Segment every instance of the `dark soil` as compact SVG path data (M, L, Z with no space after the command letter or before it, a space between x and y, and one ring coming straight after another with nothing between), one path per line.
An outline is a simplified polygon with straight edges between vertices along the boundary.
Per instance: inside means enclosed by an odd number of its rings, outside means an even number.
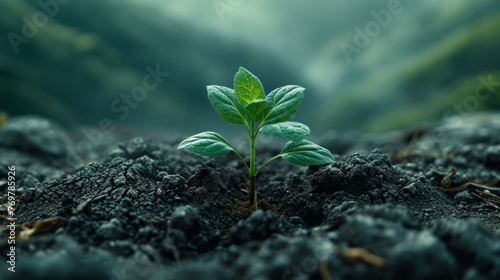
M232 155L211 159L175 149L181 137L168 137L157 139L140 137L119 143L110 136L81 155L74 152L83 147L82 137L71 135L51 121L33 116L15 117L0 129L0 209L2 225L8 224L7 200L8 166L16 165L16 206L15 273L8 271L9 228L2 226L0 232L1 263L0 279L309 279L500 279L500 188L500 114L489 114L460 119L452 119L432 127L421 127L381 134L360 135L352 133L327 132L319 143L334 152L337 163L322 166L298 167L283 160L274 161L261 171L257 180L259 211L248 207L244 166L238 158ZM280 151L267 147L256 150L259 164Z

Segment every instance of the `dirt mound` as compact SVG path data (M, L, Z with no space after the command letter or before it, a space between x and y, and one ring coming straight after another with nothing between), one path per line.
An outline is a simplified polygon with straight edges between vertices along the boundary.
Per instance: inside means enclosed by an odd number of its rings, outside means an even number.
M7 272L10 228L0 230L0 244L4 261L0 271L3 279L41 279L296 279L500 279L500 225L497 210L500 205L498 184L500 177L500 123L472 117L460 126L447 121L435 127L359 137L330 133L323 138L324 146L343 143L337 150L336 163L324 166L298 167L281 160L272 162L257 178L258 209L248 208L245 171L239 159L232 155L211 159L175 149L180 139L153 139L140 137L119 143L109 142L78 159L67 160L78 139L71 139L60 127L44 120L31 117L19 119L0 130L0 194L7 201L7 166L15 165L18 187L16 195L16 273ZM18 123L45 122L43 131L32 134L33 126ZM60 135L67 144L45 142L55 135ZM268 149L256 150L260 159L276 152ZM1 206L0 214L6 222L9 218L6 206ZM355 144L345 139L358 139ZM85 158L97 159L87 163Z

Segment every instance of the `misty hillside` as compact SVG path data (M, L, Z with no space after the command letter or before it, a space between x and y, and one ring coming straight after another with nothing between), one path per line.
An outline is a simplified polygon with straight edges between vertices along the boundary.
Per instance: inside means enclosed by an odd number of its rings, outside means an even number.
M140 1L105 0L101 1L72 1L59 7L43 26L36 27L33 23L33 16L44 9L35 1L0 1L0 30L4 37L0 42L0 110L12 116L29 113L53 118L69 127L80 125L98 126L100 119L110 118L119 126L191 133L207 127L230 131L232 127L219 122L206 97L206 85L216 84L232 87L232 78L239 66L244 66L260 78L267 92L282 85L297 84L307 88L306 97L296 117L311 126L313 132L325 129L383 130L411 125L417 122L439 120L456 103L462 104L481 83L479 77L492 81L500 81L498 31L500 27L500 3L496 1L439 1L400 2L397 14L392 14L366 47L358 47L359 52L347 57L339 46L343 43L356 47L356 28L363 30L377 19L372 15L388 9L388 1L362 1L355 4L338 1L322 1L313 5L299 1L244 1L222 12L209 1L178 1L167 3L158 0ZM130 93L149 73L146 67L157 68L168 74L137 106L126 111L118 109L127 104L121 95ZM499 94L492 94L476 105L471 103L474 111L498 109L500 104ZM26 25L35 26L34 36L13 47L9 34L23 35Z

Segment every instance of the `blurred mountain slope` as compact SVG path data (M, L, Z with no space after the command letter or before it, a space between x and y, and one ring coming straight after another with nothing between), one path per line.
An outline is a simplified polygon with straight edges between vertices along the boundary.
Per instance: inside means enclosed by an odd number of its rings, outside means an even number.
M220 17L211 1L109 0L95 1L72 1L59 7L58 13L26 44L19 44L19 53L15 54L7 36L0 40L0 110L13 115L32 113L56 119L67 126L84 125L97 126L102 118L110 118L118 125L157 130L181 131L188 134L209 128L222 132L233 132L234 127L221 122L206 97L206 85L215 84L232 87L232 77L240 65L244 66L260 78L267 92L285 84L298 84L307 88L306 97L295 119L310 125L313 134L332 128L343 130L385 130L438 119L456 102L462 102L478 84L477 77L493 75L497 80L500 64L498 60L500 2L493 0L471 1L401 1L403 12L392 16L390 21L360 54L354 55L349 63L339 47L342 42L353 44L355 26L364 29L366 24L374 20L372 13L386 9L389 2L385 0L363 1L319 1L314 4L296 0L257 1L242 1ZM113 111L111 105L138 86L148 73L145 68L157 66L170 75L154 89L122 121L121 114ZM0 34L22 34L23 18L33 21L33 15L41 9L37 0L21 1L0 1ZM499 109L495 94L480 104L477 110Z
M160 70L171 74L158 87L148 93L148 97L130 112L127 124L155 127L165 126L171 129L188 127L193 130L200 129L208 119L199 117L213 111L206 97L206 85L219 83L228 86L232 86L232 77L240 65L252 69L266 80L265 76L292 77L292 71L284 68L283 64L270 54L265 57L265 50L259 50L259 59L251 59L257 52L238 42L225 42L227 39L192 28L188 22L166 17L152 7L142 6L134 2L105 0L98 3L94 1L74 1L60 8L59 13L38 30L38 34L26 44L19 44L19 54L13 54L13 49L8 40L0 41L0 80L1 108L15 114L35 113L56 119L68 126L79 124L97 125L102 118L108 117L118 122L121 115L113 112L110 107L114 100L121 99L121 94L129 94L134 87L142 84L143 77L149 73L144 68L148 66L154 69L157 64ZM0 10L8 11L9 16L1 19L0 31L3 35L12 32L22 35L23 17L29 18L39 10L36 1L0 2ZM274 69L266 68L263 61L274 65ZM211 122L218 118L214 112ZM220 56L225 60L219 61Z
M492 75L492 80L500 82L500 57L498 53L500 46L499 34L500 26L500 14L498 9L492 9L486 4L479 9L476 4L475 8L482 11L486 16L472 19L468 10L462 8L454 17L447 15L449 22L444 25L434 25L432 20L424 28L428 29L421 37L427 35L435 37L437 33L443 36L435 43L427 46L423 37L422 48L411 55L384 64L376 63L379 67L371 69L368 74L359 73L361 77L357 82L345 90L340 97L324 104L320 111L325 113L318 116L316 120L325 119L332 120L329 124L338 129L350 129L352 124L356 122L355 128L373 131L385 130L408 126L420 121L437 120L443 116L456 103L461 104L468 95L474 96L476 87L480 84L479 76L486 78ZM490 95L488 102L482 102L475 110L499 110L500 97L497 93ZM458 19L462 13L468 15L463 22ZM434 20L443 21L442 17ZM352 122L345 122L346 117Z

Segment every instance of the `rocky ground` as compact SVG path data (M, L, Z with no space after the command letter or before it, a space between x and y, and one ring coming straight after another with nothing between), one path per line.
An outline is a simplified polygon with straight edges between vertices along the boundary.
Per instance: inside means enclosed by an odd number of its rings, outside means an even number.
M353 133L326 132L319 143L333 152L337 162L326 166L298 167L283 160L274 161L261 171L257 180L260 210L247 208L246 180L243 163L234 155L211 159L175 149L181 137L148 138L141 137L120 141L108 136L96 146L79 134L72 135L51 121L33 116L14 117L0 130L0 217L1 279L302 279L500 279L500 185L500 114L488 114L445 120L436 126L425 126L379 134L364 135ZM15 180L14 213L8 211L8 166L16 167ZM264 144L257 152L259 163L279 152L278 148ZM10 232L15 232L15 272L8 271L12 245L9 241ZM16 218L15 227L8 227L11 218Z

